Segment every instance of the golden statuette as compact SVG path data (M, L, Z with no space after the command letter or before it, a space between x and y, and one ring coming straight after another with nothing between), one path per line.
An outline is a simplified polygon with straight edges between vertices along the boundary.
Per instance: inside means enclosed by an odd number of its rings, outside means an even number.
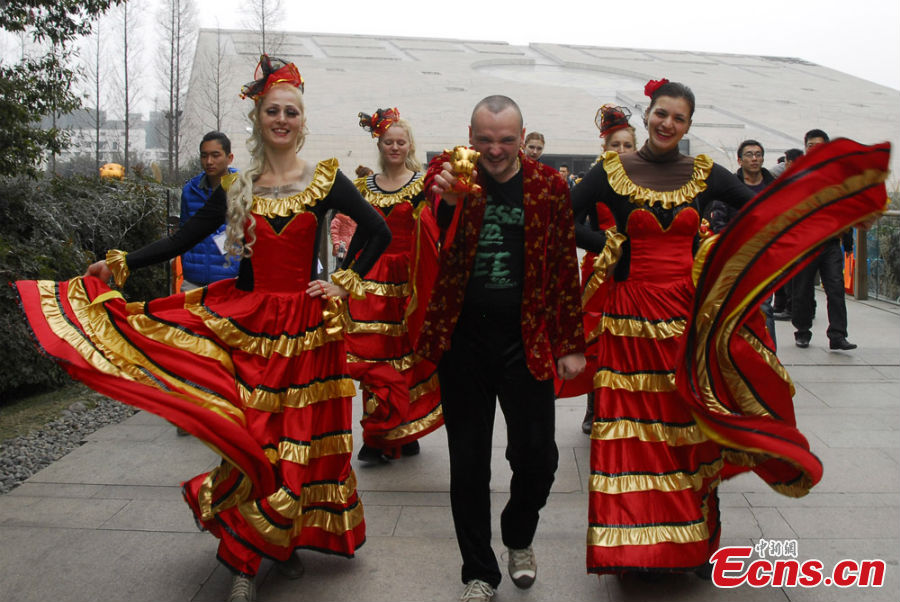
M464 146L458 146L451 150L445 150L445 153L449 155L451 167L457 175L457 179L453 187L453 191L460 194L474 193L476 194L481 191L481 187L473 181L473 172L480 157L479 152Z

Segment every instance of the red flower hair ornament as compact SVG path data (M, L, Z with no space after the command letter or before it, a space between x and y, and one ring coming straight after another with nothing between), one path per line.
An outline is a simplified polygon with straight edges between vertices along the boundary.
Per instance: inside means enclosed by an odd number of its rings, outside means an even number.
M298 88L302 93L304 89L303 79L294 63L287 62L281 59L262 54L255 71L255 80L242 86L240 94L241 98L250 98L256 102L270 90L274 85L286 83Z
M648 97L652 98L653 95L657 89L666 84L669 83L669 79L663 78L659 80L651 80L646 83L644 90L644 94Z
M632 114L628 108L610 104L606 104L600 107L595 115L595 125L600 129L600 138L605 138L612 133L618 130L630 127L629 120Z
M384 109L378 108L372 116L362 112L358 114L360 127L371 133L373 138L379 137L385 133L391 125L397 122L400 118L399 109L395 108Z

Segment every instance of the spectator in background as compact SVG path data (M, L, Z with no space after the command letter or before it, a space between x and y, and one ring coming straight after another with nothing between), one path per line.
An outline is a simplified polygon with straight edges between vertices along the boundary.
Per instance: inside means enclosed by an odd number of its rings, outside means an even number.
M199 147L201 164L203 172L190 179L182 189L180 217L180 227L184 225L208 200L215 189L219 187L223 175L236 171L230 167L234 157L232 153L230 140L223 132L211 131L203 136ZM205 238L181 257L184 277L180 293L207 285L216 281L238 276L238 261L227 264L223 248L225 226L224 224L211 235Z
M570 172L568 164L562 164L559 168L559 172L570 189L574 186L574 177Z
M540 132L531 132L525 136L524 151L525 155L530 157L536 161L538 161L543 154L545 143L545 138Z
M354 233L356 229L356 225L351 218L342 213L337 213L333 216L330 226L330 232L332 244L332 255L336 261L336 269L339 269L342 262L345 257ZM374 173L372 169L360 164L355 171L357 178L364 178Z
M791 321L795 329L795 343L799 348L808 348L812 337L811 328L815 305L814 284L815 273L819 273L827 300L828 328L826 332L831 350L849 350L856 349L857 345L847 340L847 314L843 278L844 256L841 246L841 236L836 236L823 244L809 264L793 278L792 307ZM813 129L806 133L804 139L807 155L816 147L829 141L828 135L820 129ZM852 249L852 238L847 231L843 237Z

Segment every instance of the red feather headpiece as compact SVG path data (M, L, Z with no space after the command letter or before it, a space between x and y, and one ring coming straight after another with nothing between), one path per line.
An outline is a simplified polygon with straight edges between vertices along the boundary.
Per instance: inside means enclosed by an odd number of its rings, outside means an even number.
M377 138L384 134L391 125L397 122L400 118L399 110L396 107L387 109L378 108L372 116L362 112L358 114L360 127L371 133L373 138Z
M600 107L595 115L595 125L599 128L601 137L605 138L610 134L618 130L630 127L629 120L631 116L631 111L627 108L610 104L606 104Z
M648 97L652 98L653 93L660 87L669 82L669 79L663 78L659 80L651 80L646 83L644 90L644 94Z
M267 93L272 86L283 83L289 84L300 89L301 94L304 90L304 82L295 64L263 54L255 70L254 81L244 85L241 90L241 98L250 98L256 102Z

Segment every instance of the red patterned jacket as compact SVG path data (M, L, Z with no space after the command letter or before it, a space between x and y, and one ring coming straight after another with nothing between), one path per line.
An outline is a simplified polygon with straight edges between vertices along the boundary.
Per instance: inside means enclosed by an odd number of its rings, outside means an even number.
M537 380L553 379L556 371L556 358L584 351L584 342L573 216L567 185L555 170L526 157L520 151L519 156L523 170L524 246L524 276L522 306L522 334L528 368ZM456 229L448 233L441 250L439 269L416 347L418 353L436 363L450 346L451 338L461 311L476 252L486 206L485 183L479 175L480 192L468 196L457 205ZM437 204L431 189L433 179L448 159L445 154L432 159L425 177L425 190L436 214Z

